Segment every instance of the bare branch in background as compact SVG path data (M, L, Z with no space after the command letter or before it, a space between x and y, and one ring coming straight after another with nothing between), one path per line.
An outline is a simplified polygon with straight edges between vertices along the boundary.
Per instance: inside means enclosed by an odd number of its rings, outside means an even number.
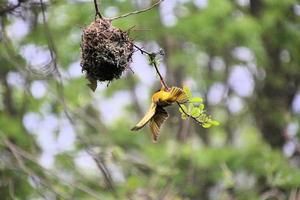
M73 125L73 121L70 115L69 114L65 100L64 95L64 88L61 74L58 68L57 61L57 57L55 45L49 26L46 19L45 8L43 1L44 0L40 0L41 9L43 18L43 23L47 40L48 46L49 49L52 62L55 72L55 74L58 78L57 87L61 103L62 103L64 110L64 112L66 116ZM51 66L50 64L49 67Z
M46 19L45 8L45 4L44 6L43 0L40 0L40 4L42 13L43 23L45 31L44 30L47 39L48 47L49 49L52 62L54 68L57 76L58 76L59 80L59 82L62 82L61 74L60 73L57 65L56 50L53 38ZM51 64L47 65L50 66L50 65Z
M27 167L26 166L24 160L25 159L32 162L38 166L40 168L52 179L56 180L69 187L78 189L79 190L87 194L95 199L101 200L102 199L102 195L88 187L88 186L83 185L80 183L74 183L74 182L63 179L58 175L52 171L43 167L39 162L35 156L17 146L10 141L5 137L4 133L0 131L1 135L1 141L3 141L3 145L7 147L13 154L17 161L20 167L25 173L31 177L35 176L40 182L39 183L42 181L43 186L47 187L48 189L52 187L50 183L44 182L47 180L35 174ZM54 191L53 192L59 196L66 196ZM67 198L62 198L65 199L69 199Z
M0 8L0 16L2 16L6 14L14 12L15 10L22 6L22 3L24 3L28 1L29 0L18 0L17 4L11 4L7 5L3 8Z
M22 156L19 154L18 150L15 145L5 138L4 141L4 145L8 148L15 158L16 159L20 169L27 175L31 178L34 183L38 186L42 185L50 191L54 193L56 196L60 198L67 199L66 195L62 194L55 189L52 185L52 184L48 182L49 181L43 178L44 177L39 176L33 171L26 166ZM43 192L38 190L39 194L44 198L46 199L45 193L44 195Z
M40 0L41 7L43 16L43 21L45 29L45 33L48 40L48 46L55 71L58 78L57 86L61 102L63 104L64 112L66 116L75 129L76 129L76 125L73 119L69 113L68 110L65 100L64 95L64 88L61 75L57 65L56 52L56 50L52 35L47 22L45 13L45 9L44 5L43 0ZM105 179L105 182L108 188L115 194L114 185L110 174L104 162L89 146L89 145L81 136L77 135L77 137L84 146L87 152L97 164L97 166L103 175ZM101 16L97 6L96 12L99 16L100 17Z
M103 158L98 155L89 147L88 148L87 146L86 151L93 159L96 163L99 170L100 168L100 170L104 176L105 180L105 182L108 188L112 191L114 195L116 195L116 191L115 190L113 181L108 169L107 168L105 163L103 159Z
M126 13L126 14L111 18L110 19L110 20L114 20L124 18L129 16L138 14L148 11L157 6L162 2L165 0L158 0L158 1L149 7L144 9L135 11L128 13Z

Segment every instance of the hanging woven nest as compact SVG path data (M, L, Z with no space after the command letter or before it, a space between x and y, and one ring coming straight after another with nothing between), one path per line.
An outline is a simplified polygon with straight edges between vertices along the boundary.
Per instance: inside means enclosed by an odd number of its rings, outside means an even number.
M133 47L133 43L126 32L112 26L111 21L104 19L97 19L83 30L82 40L81 47L81 63L82 71L86 71L86 78L90 81L89 87L94 91L97 86L97 81L103 82L106 81L111 81L114 79L119 79L122 74L124 70L128 69L130 64L132 60L132 55L134 51Z

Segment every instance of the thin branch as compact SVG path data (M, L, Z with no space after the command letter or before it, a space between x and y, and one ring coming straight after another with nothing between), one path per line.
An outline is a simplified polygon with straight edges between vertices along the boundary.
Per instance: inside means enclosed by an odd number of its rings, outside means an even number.
M143 12L145 12L152 9L153 8L158 5L165 0L158 0L158 1L149 7L144 9L135 11L121 15L116 17L110 18L110 20L114 20L123 18L127 17L131 15L139 14Z
M51 184L47 183L47 180L39 176L25 165L24 161L21 155L19 154L17 149L16 146L7 139L5 137L4 142L4 143L6 146L11 152L17 161L18 165L22 171L30 177L36 185L42 185L51 191L58 197L65 199L66 199L66 197L65 195L58 192ZM44 192L38 191L39 192L41 196L45 198L45 197L43 193Z
M169 88L165 82L160 72L159 71L156 63L153 63L153 65L155 68L156 72L159 76L161 84L162 84L168 92Z
M5 7L0 10L0 16L5 15L5 14L14 12L17 8L21 7L21 4L26 2L28 0L18 0L17 4L13 5L14 4L9 4L9 5Z
M161 85L165 87L166 90L169 90L169 88L165 82L165 81L158 68L156 62L152 62L154 63L151 63L154 67L160 79ZM142 53L140 54L144 54L144 53L148 55L150 59L155 59L155 55L156 57L157 53L151 53L146 51L138 46L134 44L133 44L135 48L136 48Z
M48 41L48 47L50 51L51 58L53 61L54 67L58 77L58 80L57 85L61 103L63 104L64 113L74 128L76 128L76 124L71 116L68 111L64 96L64 88L61 74L60 73L57 64L56 55L56 51L53 39L51 34L46 20L44 4L43 5L43 0L40 0L41 7L43 15L43 21L45 28L45 33L47 37ZM77 137L79 140L84 146L86 150L86 151L92 158L96 163L99 169L103 175L105 179L105 182L108 188L112 191L115 196L115 191L113 182L108 170L107 169L103 160L99 158L96 154L89 146L82 137L78 135ZM100 12L99 12L96 0L94 0L95 5L96 13L99 17L101 17Z
M88 187L84 185L79 184L64 180L58 175L50 170L43 167L36 158L37 157L33 155L24 150L12 143L7 139L6 138L2 132L0 131L1 135L0 133L1 139L5 142L4 145L6 146L15 153L18 157L18 158L22 158L21 157L34 163L40 168L47 174L52 178L54 178L59 181L64 182L64 183L66 186L75 188L83 192L84 192L94 198L97 199L101 200L102 198L100 194ZM67 198L62 198L65 199Z
M68 112L68 111L64 96L64 88L63 83L62 76L58 68L57 63L57 55L55 46L53 38L46 19L45 9L44 5L43 0L40 0L41 10L42 11L43 23L45 29L45 33L47 40L48 46L50 53L51 58L57 77L58 77L57 88L61 103L62 103L64 111L65 114L71 123L74 123Z
M115 190L114 184L112 178L108 169L107 168L105 163L103 159L97 155L97 153L93 151L93 150L85 140L84 138L79 135L77 135L77 138L84 147L87 154L89 154L96 164L101 173L103 174L106 186L111 190L112 194L116 196L117 194ZM69 121L76 131L76 124L73 119L69 114L67 110L66 111L67 115L68 113L67 117Z
M100 170L104 176L105 180L105 182L108 188L112 191L113 195L117 195L117 194L115 190L112 178L105 164L103 159L96 154L91 148L87 147L86 151L92 158L95 161L97 166Z
M45 13L46 11L45 6L43 2L43 0L40 0L40 4L42 13L43 24L45 29L45 32L44 30L47 39L48 47L50 52L50 56L53 63L54 68L60 80L61 80L61 75L58 69L57 65L56 50L53 38L50 31L46 18L46 14Z
M99 10L97 0L94 0L95 14L95 20L97 16L101 19L103 18Z
M183 113L194 120L196 122L201 125L203 124L201 122L197 120L198 119L189 114L185 112L185 111L179 102L176 101L177 104Z
M142 53L140 54L144 54L144 53L148 55L149 56L153 53L148 52L145 50L134 44L133 44L135 48L136 48Z

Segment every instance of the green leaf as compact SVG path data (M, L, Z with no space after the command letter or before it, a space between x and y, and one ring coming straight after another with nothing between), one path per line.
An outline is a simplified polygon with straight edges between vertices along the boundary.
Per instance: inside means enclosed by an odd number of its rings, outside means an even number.
M181 117L184 121L185 120L188 118L188 115L187 115L183 113L182 112Z
M140 184L140 179L135 176L132 176L128 178L126 186L127 191L131 191L131 192L135 190Z
M209 128L213 125L210 123L205 123L201 125L203 126L201 127L205 128Z
M203 99L199 97L194 97L190 99L189 102L194 103L199 103L203 102Z
M188 106L188 112L186 113L190 114L194 107L194 106L191 102Z
M149 65L157 65L157 63L156 54L154 53L150 54L148 57Z
M199 117L199 116L201 112L199 108L198 107L194 107L191 112L191 115L194 117Z
M192 98L192 94L190 90L187 86L183 86L183 91L185 92L189 99Z
M204 104L200 104L199 107L200 111L203 111L205 107L205 105Z
M215 120L212 120L210 123L215 126L219 126L220 124L221 123Z

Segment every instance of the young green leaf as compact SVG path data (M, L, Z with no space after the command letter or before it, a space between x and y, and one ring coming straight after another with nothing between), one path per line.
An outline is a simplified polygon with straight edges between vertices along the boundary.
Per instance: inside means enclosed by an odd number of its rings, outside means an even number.
M205 107L205 105L204 104L200 104L199 107L200 111L203 111Z
M192 103L199 103L203 102L203 99L199 97L194 97L190 99L189 102Z
M192 94L190 90L187 86L183 86L183 91L185 92L189 99L192 98Z
M203 123L202 126L204 128L209 128L213 125L210 123Z
M149 65L155 65L156 64L157 66L157 62L156 55L154 52L152 55L151 53L148 57Z
M184 121L185 120L189 117L185 114L183 113L182 112L181 117Z
M193 107L192 111L191 112L191 116L196 118L199 117L200 113L201 113L200 109L197 107Z
M213 119L210 123L215 126L219 126L220 124L218 121L214 120Z

